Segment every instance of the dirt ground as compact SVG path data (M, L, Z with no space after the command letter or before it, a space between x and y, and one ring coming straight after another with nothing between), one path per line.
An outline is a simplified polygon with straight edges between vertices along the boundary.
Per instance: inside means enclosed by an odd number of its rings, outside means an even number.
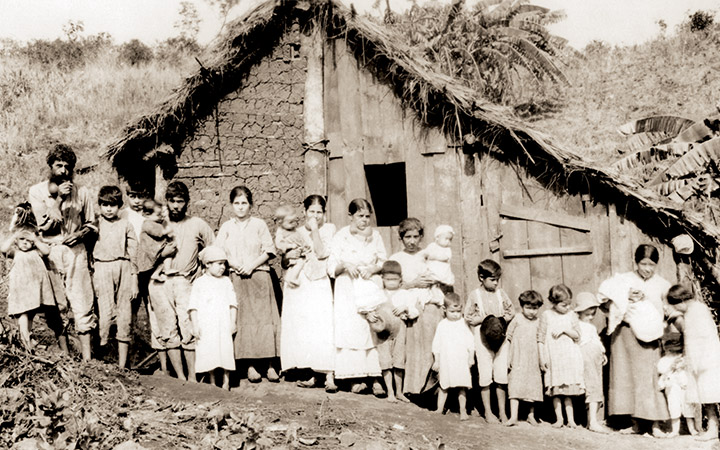
M457 414L451 413L442 416L412 404L393 404L369 395L360 395L343 392L328 394L321 389L302 389L288 382L251 384L243 380L240 386L229 392L204 384L191 384L161 375L139 376L139 382L145 392L146 402L174 403L182 414L225 413L230 411L247 416L262 418L262 438L257 440L257 447L312 448L394 449L527 449L602 449L665 450L686 449L719 450L718 442L699 442L688 436L671 439L658 439L642 436L628 436L617 433L607 435L597 434L581 429L555 429L544 423L536 427L525 424L510 428L500 425L490 425L477 415L473 415L468 422L461 423ZM233 448L231 431L223 433L220 425L221 432L188 429L185 437L177 441L143 439L142 433L137 433L135 441L147 448Z

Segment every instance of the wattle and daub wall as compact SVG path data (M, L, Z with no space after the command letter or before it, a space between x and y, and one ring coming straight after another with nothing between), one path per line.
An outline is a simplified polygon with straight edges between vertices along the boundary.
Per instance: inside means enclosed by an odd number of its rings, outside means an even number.
M196 132L185 141L178 162L178 171L174 178L187 184L191 195L190 212L203 218L216 229L226 220L233 216L229 201L229 193L234 186L245 185L252 191L256 214L271 223L274 209L281 201L298 205L303 199L304 176L302 147L303 131L303 107L306 61L300 53L300 32L294 29L284 35L280 45L276 46L271 55L252 68L238 90L226 96L218 103L216 111L198 124Z

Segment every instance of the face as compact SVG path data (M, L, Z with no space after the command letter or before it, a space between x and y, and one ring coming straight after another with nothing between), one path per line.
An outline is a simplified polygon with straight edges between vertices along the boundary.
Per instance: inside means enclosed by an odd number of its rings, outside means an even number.
M408 230L400 239L404 247L405 252L412 254L417 253L420 249L420 245L423 239L423 237L418 230Z
M579 315L580 320L586 321L589 322L593 320L597 312L598 307L592 307L580 312Z
M55 160L50 167L51 177L53 179L57 182L62 182L62 181L71 179L72 177L73 170L69 163L65 161Z
M483 288L489 292L493 292L497 289L499 282L499 277L488 277L484 278L480 278Z
M452 237L453 239L453 234L451 233L443 233L436 237L436 242L439 246L447 248L451 245Z
M637 263L637 272L639 276L645 280L649 279L654 275L657 265L657 264L650 259L646 258Z
M167 200L168 215L172 221L178 221L184 218L186 214L187 210L187 203L183 197L173 197Z
M462 306L459 304L450 304L445 307L445 313L447 319L453 321L460 320L462 317Z
M207 270L212 276L217 277L223 277L225 270L225 261L215 261L207 263Z
M100 211L102 216L107 220L113 220L117 218L119 209L119 205L113 205L104 203L100 205Z
M245 195L240 194L236 196L232 203L232 207L235 214L238 218L242 219L248 217L250 212L251 206Z
M536 306L528 305L524 305L522 308L522 312L525 317L530 320L534 320L537 316L540 308Z
M370 220L371 216L370 212L366 209L362 209L355 212L354 214L350 215L351 225L354 225L358 230L362 231L366 229L366 228L370 226Z
M382 275L383 284L385 289L390 290L395 290L399 289L402 281L402 277L398 274L391 273L387 273Z
M281 222L281 226L283 229L291 231L297 229L299 222L299 218L296 214L292 213L284 217Z
M31 239L27 236L21 236L17 238L17 245L20 251L26 252L32 249L33 245L33 243Z
M135 211L140 211L141 208L143 203L146 199L147 198L143 196L135 193L128 193L127 195L129 207Z
M154 207L152 214L150 214L147 218L147 219L158 223L163 221L164 220L163 215L163 210L161 206L156 206L158 207Z
M565 314L570 310L571 304L569 301L562 301L553 305L553 309L557 312L561 314Z
M324 213L322 206L316 203L311 204L305 211L305 216L306 220L315 219L319 228L324 224L325 211Z

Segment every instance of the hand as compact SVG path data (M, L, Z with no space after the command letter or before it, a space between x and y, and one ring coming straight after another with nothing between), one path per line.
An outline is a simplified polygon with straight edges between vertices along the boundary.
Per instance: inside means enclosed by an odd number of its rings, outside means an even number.
M201 333L199 327L193 327L193 334L197 340L201 338Z
M367 312L366 319L367 321L373 323L377 322L379 320L378 317L375 312L369 312L368 314Z
M551 334L551 337L552 335L553 339L557 339L561 337L564 333L564 331L559 332L557 331L553 331Z
M294 260L300 258L302 255L302 249L298 248L289 251L285 253L285 257L289 260Z
M252 266L252 263L246 263L236 268L236 272L237 272L241 275L246 276L250 276L255 269L256 268Z
M73 185L72 181L68 180L58 185L58 193L60 197L67 197L72 191Z
M439 363L436 359L433 363L432 368L431 368L434 372L438 372L439 374Z
M431 286L434 282L434 280L426 274L421 274L414 280L407 284L407 288L426 288Z
M468 364L470 368L474 363L475 361L474 355L473 354L469 354L468 359Z
M359 278L360 276L360 272L357 266L353 264L348 263L344 263L343 266L344 271L352 278Z
M317 231L318 229L318 225L317 221L315 217L310 217L306 222L307 227L311 230L309 231Z
M400 307L395 307L392 311L395 316L400 316L406 313L407 313L408 308L404 306L398 306Z
M373 274L370 267L366 266L364 266L357 269L359 270L359 274L363 279L367 280L371 278Z
M546 372L548 371L549 367L548 363L543 359L545 358L541 358L540 365L541 371Z
M602 364L603 366L607 364L608 360L606 355L604 353L602 356Z
M130 278L132 278L131 285L131 297L132 299L136 299L138 297L139 293L139 289L137 279L137 275L134 275Z
M637 290L631 288L629 293L628 300L631 302L635 302L643 300L645 298L645 294L641 291Z
M163 249L161 253L161 257L165 258L173 256L177 253L177 248L174 242L169 242Z
M67 246L72 247L79 243L80 239L81 240L85 233L81 230L80 230L73 233L68 236L63 240L63 244Z

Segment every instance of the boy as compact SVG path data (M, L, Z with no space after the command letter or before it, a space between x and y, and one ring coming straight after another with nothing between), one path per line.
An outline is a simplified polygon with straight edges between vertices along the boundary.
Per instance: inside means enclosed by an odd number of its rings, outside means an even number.
M490 389L493 381L496 385L496 394L500 419L504 424L508 420L505 407L508 370L507 369L507 342L503 342L497 350L493 350L486 338L481 332L480 325L490 316L503 319L506 325L514 318L513 305L506 293L498 287L502 271L500 264L490 259L481 261L478 267L478 278L481 284L479 288L470 293L466 306L465 314L466 320L471 327L474 335L478 370L478 379L481 390L481 397L487 423L498 423L498 418L492 413Z
M403 394L403 387L405 352L405 335L406 325L404 321L417 318L419 314L417 307L417 297L406 290L400 288L402 281L402 270L400 264L395 261L389 260L384 262L381 269L384 291L387 301L378 306L376 310L367 314L367 319L370 323L371 328L380 340L376 347L379 355L380 365L387 390L387 398L391 403L399 400L403 402L409 401ZM395 389L393 389L393 378L395 383Z
M103 186L98 193L98 204L100 208L100 216L97 221L98 237L93 252L93 257L95 261L93 279L97 298L99 322L100 346L106 346L109 338L111 325L116 322L116 339L118 343L118 365L123 369L126 364L130 339L132 310L131 303L138 293L136 256L137 248L137 241L134 229L127 219L119 218L118 213L123 203L121 190L116 186Z

